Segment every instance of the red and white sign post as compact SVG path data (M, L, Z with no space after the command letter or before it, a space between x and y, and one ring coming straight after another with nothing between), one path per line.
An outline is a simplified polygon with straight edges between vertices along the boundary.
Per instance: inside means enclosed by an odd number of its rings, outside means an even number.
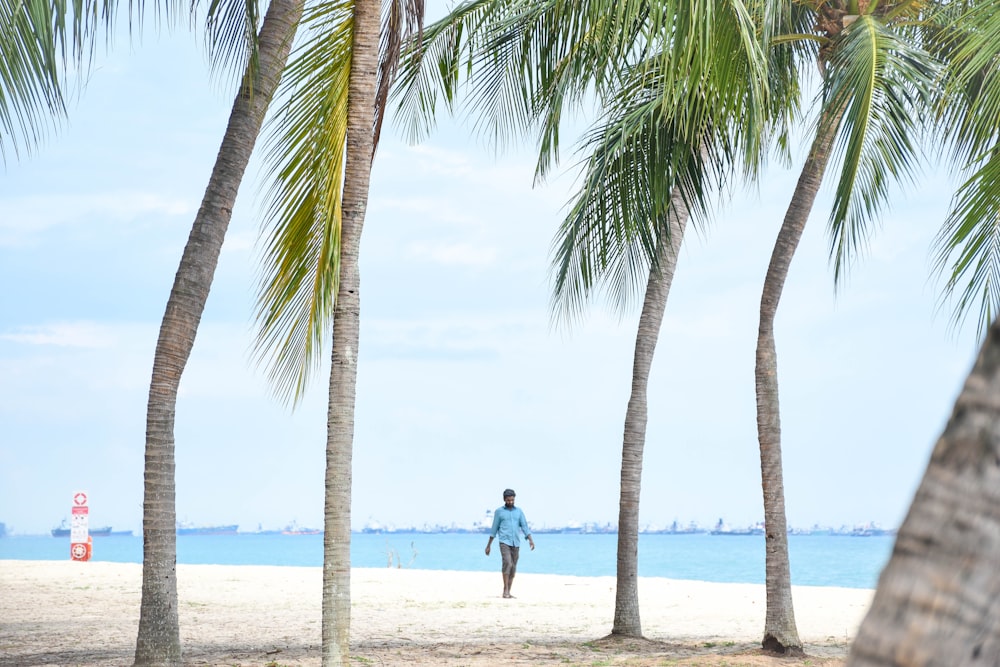
M79 491L74 494L71 512L71 527L70 531L71 553L71 561L89 561L92 554L92 543L89 533L89 510L87 493Z

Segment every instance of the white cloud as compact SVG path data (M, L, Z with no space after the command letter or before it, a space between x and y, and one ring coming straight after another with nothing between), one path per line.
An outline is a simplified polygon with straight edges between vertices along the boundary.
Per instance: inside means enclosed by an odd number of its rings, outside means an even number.
M38 326L22 327L15 330L0 333L0 339L26 345L100 349L118 346L126 336L122 331L108 325L91 322L66 322Z
M227 233L223 247L222 252L228 254L240 254L249 253L255 250L258 236L256 230L235 230L231 229Z
M2 199L4 210L0 212L0 247L13 247L36 243L42 234L56 228L74 225L96 225L95 235L106 231L96 231L111 223L130 222L153 215L170 217L181 216L192 216L197 208L197 201L143 192L108 192L102 193L61 195L36 195Z
M419 260L427 260L441 264L480 267L485 267L495 264L498 254L495 248L477 246L470 243L443 243L415 242L408 245L408 255Z

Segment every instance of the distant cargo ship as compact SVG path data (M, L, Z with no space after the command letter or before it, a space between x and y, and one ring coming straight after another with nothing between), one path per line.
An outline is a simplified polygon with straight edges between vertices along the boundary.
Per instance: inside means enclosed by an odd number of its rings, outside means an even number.
M297 528L286 528L279 532L284 535L318 535L323 534L324 530L313 528Z
M323 534L323 529L302 527L298 526L296 522L294 521L279 532L285 535L316 535Z
M176 534L180 536L183 535L219 535L236 534L238 531L238 525L199 526L184 526L178 525L176 529Z
M131 535L131 531L119 531L113 532L111 526L106 526L88 530L88 536L96 537L109 536L115 534L127 534ZM53 537L69 537L71 533L71 529L65 526L65 522L60 527L54 528L50 531Z

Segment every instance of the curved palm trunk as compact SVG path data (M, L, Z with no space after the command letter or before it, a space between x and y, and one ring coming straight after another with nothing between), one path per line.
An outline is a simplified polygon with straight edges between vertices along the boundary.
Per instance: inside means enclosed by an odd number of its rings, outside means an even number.
M827 117L820 119L817 133L801 173L774 247L763 287L756 354L755 381L766 542L766 616L762 647L767 650L794 655L802 654L802 645L797 632L793 608L783 483L776 347L774 333L774 322L778 304L794 253L801 238L828 163L835 132Z
M670 239L661 239L658 250L659 266L651 269L638 326L635 346L631 394L625 418L622 456L617 558L617 582L615 611L612 634L642 637L638 596L638 526L642 463L648 412L647 399L648 379L681 243L689 216L688 211L680 197L675 193L673 200L675 213L669 215Z
M847 663L851 667L888 665L931 666L1000 665L1000 500L1000 365L1000 321L994 321L972 370L954 406L953 413L936 446L909 511L899 531L891 557L881 575L873 602L851 647Z
M176 571L176 533L174 431L177 392L181 377L192 350L200 319L204 310L239 187L267 109L283 71L302 12L303 0L272 0L262 26L259 39L259 69L250 88L243 85L234 103L216 162L180 262L161 325L154 359L148 402L145 453L143 524L143 569L141 607L135 655L135 666L172 666L181 664Z
M354 34L348 98L347 142L342 213L339 286L334 313L332 359L329 390L327 456L325 484L325 521L322 620L322 666L328 667L349 665L350 598L350 568L352 457L359 337L360 303L359 248L367 204L374 147L373 131L380 31L378 1L357 0L354 5Z

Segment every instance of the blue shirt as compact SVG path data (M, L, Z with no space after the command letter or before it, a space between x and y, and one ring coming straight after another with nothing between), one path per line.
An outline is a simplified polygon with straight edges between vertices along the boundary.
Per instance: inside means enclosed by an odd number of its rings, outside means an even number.
M508 509L505 504L495 511L491 533L491 537L498 537L498 542L515 547L520 547L519 529L524 532L525 537L530 537L530 532L524 514L519 508L515 507Z

